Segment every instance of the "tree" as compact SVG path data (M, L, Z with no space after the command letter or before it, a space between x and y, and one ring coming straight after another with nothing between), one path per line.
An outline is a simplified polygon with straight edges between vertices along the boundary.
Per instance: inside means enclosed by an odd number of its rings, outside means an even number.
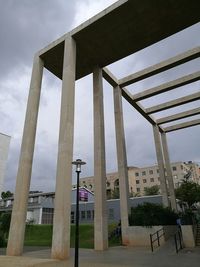
M157 185L153 185L155 186L147 187L145 188L144 191L145 196L156 195L160 194L159 193L159 186Z
M180 201L185 202L188 204L188 205L190 209L192 205L200 201L200 185L199 185L195 183L190 181L184 180L180 187L175 190L176 198L178 198Z
M14 196L12 195L14 194L9 191L5 191L7 192L2 192L1 195L2 200L3 199L8 198Z

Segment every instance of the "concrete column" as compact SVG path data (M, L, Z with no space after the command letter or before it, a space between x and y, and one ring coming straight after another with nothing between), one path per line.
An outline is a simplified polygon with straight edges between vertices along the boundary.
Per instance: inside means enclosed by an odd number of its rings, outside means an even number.
M115 124L116 142L117 150L118 172L119 177L120 195L120 208L121 220L122 238L122 242L125 246L128 242L128 237L126 233L126 230L129 224L128 220L129 208L129 195L128 174L127 164L126 149L125 141L124 126L123 120L122 99L121 90L119 86L118 86L114 88L114 102Z
M74 40L70 37L65 40L63 69L62 88L61 108L60 121L59 143L58 152L57 167L56 186L54 208L53 233L52 242L52 258L62 260L68 258L70 254L70 231L71 201L71 195L72 173L73 142L74 132L74 112L75 90L75 76L76 54L76 45Z
M169 155L167 142L166 133L162 132L164 133L161 133L161 138L162 142L163 152L165 163L167 174L168 185L170 198L171 206L171 208L175 211L177 211L177 207L175 194L174 187L173 177L171 167Z
M21 149L19 164L16 182L16 187L14 197L14 203L12 212L12 216L9 234L7 250L7 255L14 256L21 255L23 251L23 246L25 229L25 225L30 184L32 168L32 164L34 151L35 140L36 130L41 88L43 69L43 63L41 59L36 55L34 59L29 95L28 99L26 115L23 134Z
M161 143L159 130L157 125L153 125L153 129L154 137L156 152L157 160L159 169L160 183L161 190L163 202L163 205L168 208L169 204L167 189L166 181L165 177L164 162L163 156Z
M94 169L95 191L95 199L94 208L95 212L94 217L94 232L95 246L95 250L104 250L108 248L108 230L106 198L106 174L105 151L105 147L104 124L104 120L103 97L102 71L99 67L98 67L95 67L93 74L93 90L94 112Z

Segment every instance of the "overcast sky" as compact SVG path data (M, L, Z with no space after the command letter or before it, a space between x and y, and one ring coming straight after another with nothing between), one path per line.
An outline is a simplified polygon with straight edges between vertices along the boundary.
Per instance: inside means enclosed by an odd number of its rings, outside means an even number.
M12 136L5 178L5 190L14 190L18 164L29 86L31 76L32 62L34 53L110 5L116 0L76 0L72 1L60 0L0 0L0 132ZM55 183L58 136L60 109L61 81L45 70L43 79L41 101L39 113L35 151L31 186L31 190L55 191ZM200 23L181 32L108 67L119 79L125 76L170 57L200 45ZM74 159L81 158L88 163L83 167L82 176L93 175L93 121L92 76L90 75L76 82L76 96L75 126ZM128 166L146 166L156 164L156 159L152 129L151 125L123 99L123 105L127 152ZM185 161L192 160L200 163L200 127L197 126L168 134L168 141L171 161ZM104 81L104 100L107 172L117 171L112 88ZM128 87L131 93L135 93L162 83L196 71L200 69L200 58L178 67ZM198 81L189 86L183 86L176 90L149 99L141 102L146 108L172 99L176 97L180 97L200 90L200 82ZM200 101L167 111L156 113L156 118L184 110L200 106Z

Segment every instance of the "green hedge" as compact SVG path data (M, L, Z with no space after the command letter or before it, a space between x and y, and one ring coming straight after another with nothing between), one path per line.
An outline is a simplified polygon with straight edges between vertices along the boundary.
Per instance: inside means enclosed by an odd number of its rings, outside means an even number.
M129 224L133 226L145 226L164 225L176 225L176 221L178 217L178 215L174 212L168 208L165 208L161 205L149 203L144 203L143 205L139 205L135 208L131 208L131 213L129 217Z

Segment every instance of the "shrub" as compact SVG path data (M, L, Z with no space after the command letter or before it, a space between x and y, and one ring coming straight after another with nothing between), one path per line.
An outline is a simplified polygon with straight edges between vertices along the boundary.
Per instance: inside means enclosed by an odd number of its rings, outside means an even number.
M3 232L4 236L7 236L9 231L11 219L11 212L4 212L6 213L2 213L0 217L0 230Z
M4 235L1 231L0 233L0 248L5 247L6 243Z
M129 221L130 225L140 226L144 226L163 225L176 225L176 221L178 217L178 215L169 208L165 208L161 205L149 203L144 203L143 205L139 205L136 207L131 209L131 213L129 217Z

